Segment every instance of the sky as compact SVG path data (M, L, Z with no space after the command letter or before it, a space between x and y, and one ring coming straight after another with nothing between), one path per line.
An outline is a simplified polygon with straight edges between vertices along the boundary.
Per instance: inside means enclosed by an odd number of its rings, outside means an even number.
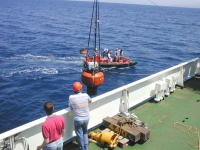
M200 0L100 0L98 1L103 2L120 3L137 4L147 5L151 5L166 6L183 7L189 7L196 8L200 8ZM94 1L92 0L81 0L84 1Z

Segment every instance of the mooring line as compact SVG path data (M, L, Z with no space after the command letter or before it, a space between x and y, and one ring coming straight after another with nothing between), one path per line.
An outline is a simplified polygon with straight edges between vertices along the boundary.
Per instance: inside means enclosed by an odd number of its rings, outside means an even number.
M152 75L150 74L132 74L122 73L116 72L106 71L106 72L118 74L128 75L133 76L137 76L141 75L145 76Z
M177 17L176 16L165 9L164 9L160 6L156 4L156 3L151 0L148 1L150 2L154 5L156 6L168 15L171 16L184 24L188 26L193 28L195 30L199 32L200 32L199 28L197 28L193 26L192 25L192 24L185 20L181 19Z

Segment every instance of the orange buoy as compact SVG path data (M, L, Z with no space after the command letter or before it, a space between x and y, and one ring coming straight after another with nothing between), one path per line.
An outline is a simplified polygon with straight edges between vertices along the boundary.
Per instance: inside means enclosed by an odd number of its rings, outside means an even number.
M87 93L90 95L96 95L97 93L97 87L103 83L104 81L104 76L103 72L94 72L94 73L83 71L82 74L82 81L87 87Z

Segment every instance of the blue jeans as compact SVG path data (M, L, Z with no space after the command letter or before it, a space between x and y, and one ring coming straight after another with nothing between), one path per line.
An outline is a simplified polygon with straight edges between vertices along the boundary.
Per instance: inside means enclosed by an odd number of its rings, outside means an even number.
M45 150L63 150L63 141L62 137L56 141L53 142L48 144L47 146L42 149Z
M79 150L88 150L88 133L87 129L89 120L84 120L82 121L74 121L75 130L77 137L77 141L79 146Z

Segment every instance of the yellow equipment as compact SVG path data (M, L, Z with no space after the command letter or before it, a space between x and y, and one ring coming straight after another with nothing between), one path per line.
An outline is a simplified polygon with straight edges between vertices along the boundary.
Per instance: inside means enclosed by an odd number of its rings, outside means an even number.
M97 141L101 143L99 144L105 145L111 148L115 148L117 146L117 142L119 141L117 141L119 136L118 134L110 132L106 132L100 133L102 132L95 132L93 131L89 133L89 137L93 138L88 141L92 142L97 143ZM95 140L92 140L93 139Z

